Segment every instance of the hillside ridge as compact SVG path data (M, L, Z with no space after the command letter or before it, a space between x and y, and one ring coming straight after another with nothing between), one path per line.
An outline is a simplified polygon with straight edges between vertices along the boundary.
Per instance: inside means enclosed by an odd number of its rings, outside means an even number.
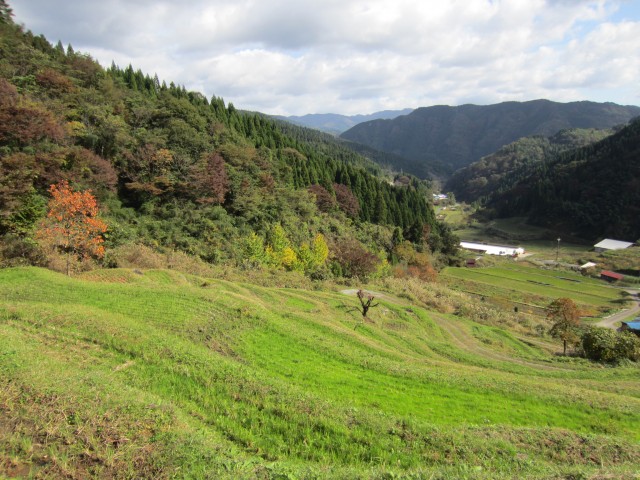
M342 138L398 155L406 160L404 164L395 167L423 178L432 173L446 175L479 159L520 138L535 135L550 136L565 128L609 128L626 123L632 118L640 114L640 106L622 106L611 103L599 103L587 101L560 103L542 99L523 102L510 101L492 105L472 105L450 106L442 105L418 108L408 115L391 120L376 120L360 124L341 134Z
M414 110L410 108L396 110L385 110L367 114L346 115L330 113L283 116L274 116L276 118L290 122L299 125L324 131L335 135L339 135L347 130L360 123L378 119L392 119L402 115L407 115Z

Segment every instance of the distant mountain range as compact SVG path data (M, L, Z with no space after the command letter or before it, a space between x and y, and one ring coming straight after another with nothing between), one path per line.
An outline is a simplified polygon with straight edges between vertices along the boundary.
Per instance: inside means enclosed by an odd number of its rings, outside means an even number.
M448 176L455 171L523 137L535 135L551 136L561 130L572 128L608 128L625 124L640 114L640 106L622 106L611 103L580 102L558 103L543 99L525 102L507 102L491 105L436 106L419 108L409 114L392 119L379 119L358 124L341 135L344 139L394 154L404 159L395 168L424 178L430 175Z
M287 121L302 126L312 128L336 135L340 134L360 123L380 119L393 119L399 116L411 113L413 109L407 108L402 110L388 110L376 112L368 115L364 114L349 116L331 113L321 114L309 114L301 116L274 116L274 118Z

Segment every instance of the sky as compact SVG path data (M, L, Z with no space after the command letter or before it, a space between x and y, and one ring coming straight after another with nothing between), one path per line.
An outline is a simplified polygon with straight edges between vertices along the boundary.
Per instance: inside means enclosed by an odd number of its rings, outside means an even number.
M439 105L486 104L544 98L560 102L588 100L640 106L640 0L191 0L187 2L157 0L8 0L15 22L56 44L59 40L108 67L113 61L122 68L129 66L208 96L218 96L242 109L281 115L300 115L312 113L366 114L382 110Z

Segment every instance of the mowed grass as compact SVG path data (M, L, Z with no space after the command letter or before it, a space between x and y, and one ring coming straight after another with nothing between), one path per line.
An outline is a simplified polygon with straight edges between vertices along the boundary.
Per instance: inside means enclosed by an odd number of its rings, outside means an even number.
M510 298L519 301L530 301L543 308L556 298L570 298L586 311L595 309L604 312L621 308L624 304L626 296L622 290L608 286L599 280L586 277L574 273L561 270L547 270L518 264L514 262L502 266L479 268L459 268L449 267L443 272L442 276L450 281L451 286L491 297Z
M190 276L170 271L104 270L73 279L37 268L0 270L0 476L162 478L361 478L543 478L574 475L629 475L640 467L640 385L637 367L602 368L583 361L561 362L501 329L486 326L386 297L365 322L349 309L357 300L339 293L268 288Z

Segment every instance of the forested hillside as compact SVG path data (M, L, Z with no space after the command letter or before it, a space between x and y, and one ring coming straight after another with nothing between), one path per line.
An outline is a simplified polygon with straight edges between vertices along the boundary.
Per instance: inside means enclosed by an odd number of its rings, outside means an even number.
M411 114L391 120L378 120L359 124L341 135L343 138L404 157L405 162L394 167L424 178L434 172L446 176L520 138L535 135L551 136L563 129L576 128L609 128L626 123L635 116L640 115L640 107L622 106L610 103L576 102L563 104L544 100L525 102L506 102L494 105L433 106L416 109Z
M471 203L489 195L499 187L502 180L509 174L526 164L540 162L563 151L581 147L600 140L614 133L613 129L570 129L561 131L550 137L538 136L522 138L501 148L496 152L455 172L446 184L445 190L454 192L457 199Z
M500 216L528 215L532 223L555 228L558 232L565 232L588 239L594 239L606 236L635 242L640 236L640 118L613 135L594 144L546 158L542 162L527 163L506 177L497 191L489 199L487 204L490 213Z
M2 264L43 263L41 223L47 212L50 186L67 180L74 191L91 191L100 206L101 217L107 224L106 240L107 256L123 245L142 244L155 249L184 251L210 262L240 265L265 265L308 272L306 259L314 245L326 244L329 258L313 268L316 274L352 275L358 272L371 274L393 258L393 247L408 239L419 251L427 241L433 251L453 252L455 241L446 228L435 221L432 208L427 202L427 185L416 181L403 188L395 188L373 163L327 135L271 120L263 115L244 113L217 97L209 98L130 67L122 68L114 64L105 70L87 54L79 53L59 42L56 46L13 23L10 9L4 8L0 30L0 230ZM117 255L111 255L111 264L117 266Z

